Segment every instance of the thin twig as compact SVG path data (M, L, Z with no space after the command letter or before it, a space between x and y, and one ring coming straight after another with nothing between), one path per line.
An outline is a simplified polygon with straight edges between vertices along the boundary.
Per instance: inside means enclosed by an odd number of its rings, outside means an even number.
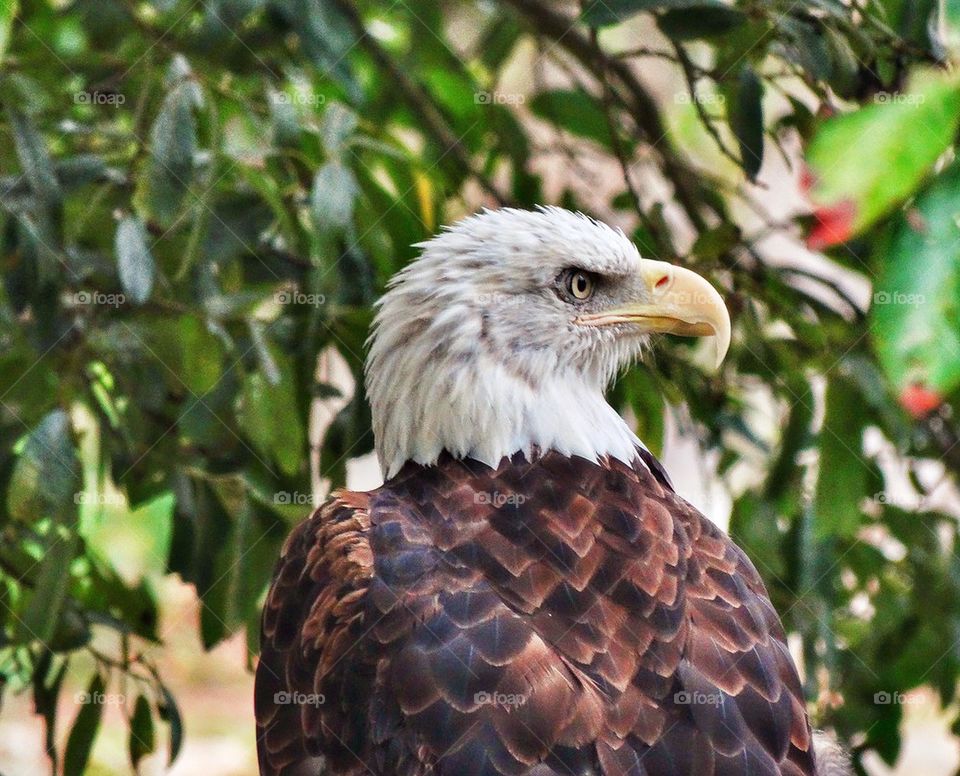
M660 156L664 173L673 185L676 198L698 233L707 229L707 223L701 211L703 207L714 209L701 189L697 174L680 157L674 149L663 122L656 102L639 80L626 61L612 57L601 50L598 55L588 37L578 30L577 21L537 0L506 0L539 34L552 40L555 46L567 51L596 77L601 79L609 72L626 92L622 102L648 144Z
M723 140L713 122L713 117L708 114L698 98L696 91L696 84L699 77L696 71L696 67L681 44L675 41L671 41L682 69L690 98L700 120L707 132L711 136L722 155L729 159L740 168L744 167L742 160L729 149Z
M612 90L608 78L601 76L600 81L602 85L602 101L606 121L611 140L611 146L620 165L624 181L633 202L635 211L642 224L657 244L668 248L672 252L673 248L668 236L663 234L654 222L647 215L643 207L639 194L634 185L630 172L630 165L626 155L614 117L613 98ZM603 59L595 27L591 32L591 41L603 67L606 68Z

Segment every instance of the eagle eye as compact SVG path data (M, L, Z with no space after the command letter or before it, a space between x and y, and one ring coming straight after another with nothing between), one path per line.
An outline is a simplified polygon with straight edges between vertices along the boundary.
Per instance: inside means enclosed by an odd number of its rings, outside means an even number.
M582 270L572 269L566 272L563 281L564 289L573 300L580 302L585 301L591 298L594 292L595 286L595 280L592 274Z

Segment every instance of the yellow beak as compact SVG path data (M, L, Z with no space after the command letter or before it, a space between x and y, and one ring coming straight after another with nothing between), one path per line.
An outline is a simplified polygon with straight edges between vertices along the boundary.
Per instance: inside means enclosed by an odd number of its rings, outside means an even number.
M601 312L580 316L576 322L582 325L599 326L628 323L635 324L645 331L669 333L684 336L714 336L716 340L716 366L722 362L730 345L731 327L729 315L722 298L715 288L702 277L690 270L661 261L641 260L640 276L644 290L644 301Z

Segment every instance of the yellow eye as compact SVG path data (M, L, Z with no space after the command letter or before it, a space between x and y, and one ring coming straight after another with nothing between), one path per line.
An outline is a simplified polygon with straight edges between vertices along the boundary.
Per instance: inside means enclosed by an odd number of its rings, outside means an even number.
M569 277L568 284L568 289L571 295L577 300L583 301L588 299L593 295L594 289L594 281L591 275L582 271L572 271Z

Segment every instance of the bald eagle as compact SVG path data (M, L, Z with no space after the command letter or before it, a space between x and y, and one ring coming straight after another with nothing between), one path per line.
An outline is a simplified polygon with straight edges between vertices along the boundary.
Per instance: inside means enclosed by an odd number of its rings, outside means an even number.
M753 563L722 531L676 494L665 471L604 397L605 387L662 332L715 338L718 362L730 343L730 321L722 298L710 284L689 269L643 258L622 232L565 209L543 208L534 212L506 209L473 215L419 246L423 254L398 274L379 303L369 350L366 385L384 485L370 492L337 491L285 543L264 609L255 693L259 762L262 775L614 776L833 775L845 771L835 750L816 756L800 683L777 615Z

